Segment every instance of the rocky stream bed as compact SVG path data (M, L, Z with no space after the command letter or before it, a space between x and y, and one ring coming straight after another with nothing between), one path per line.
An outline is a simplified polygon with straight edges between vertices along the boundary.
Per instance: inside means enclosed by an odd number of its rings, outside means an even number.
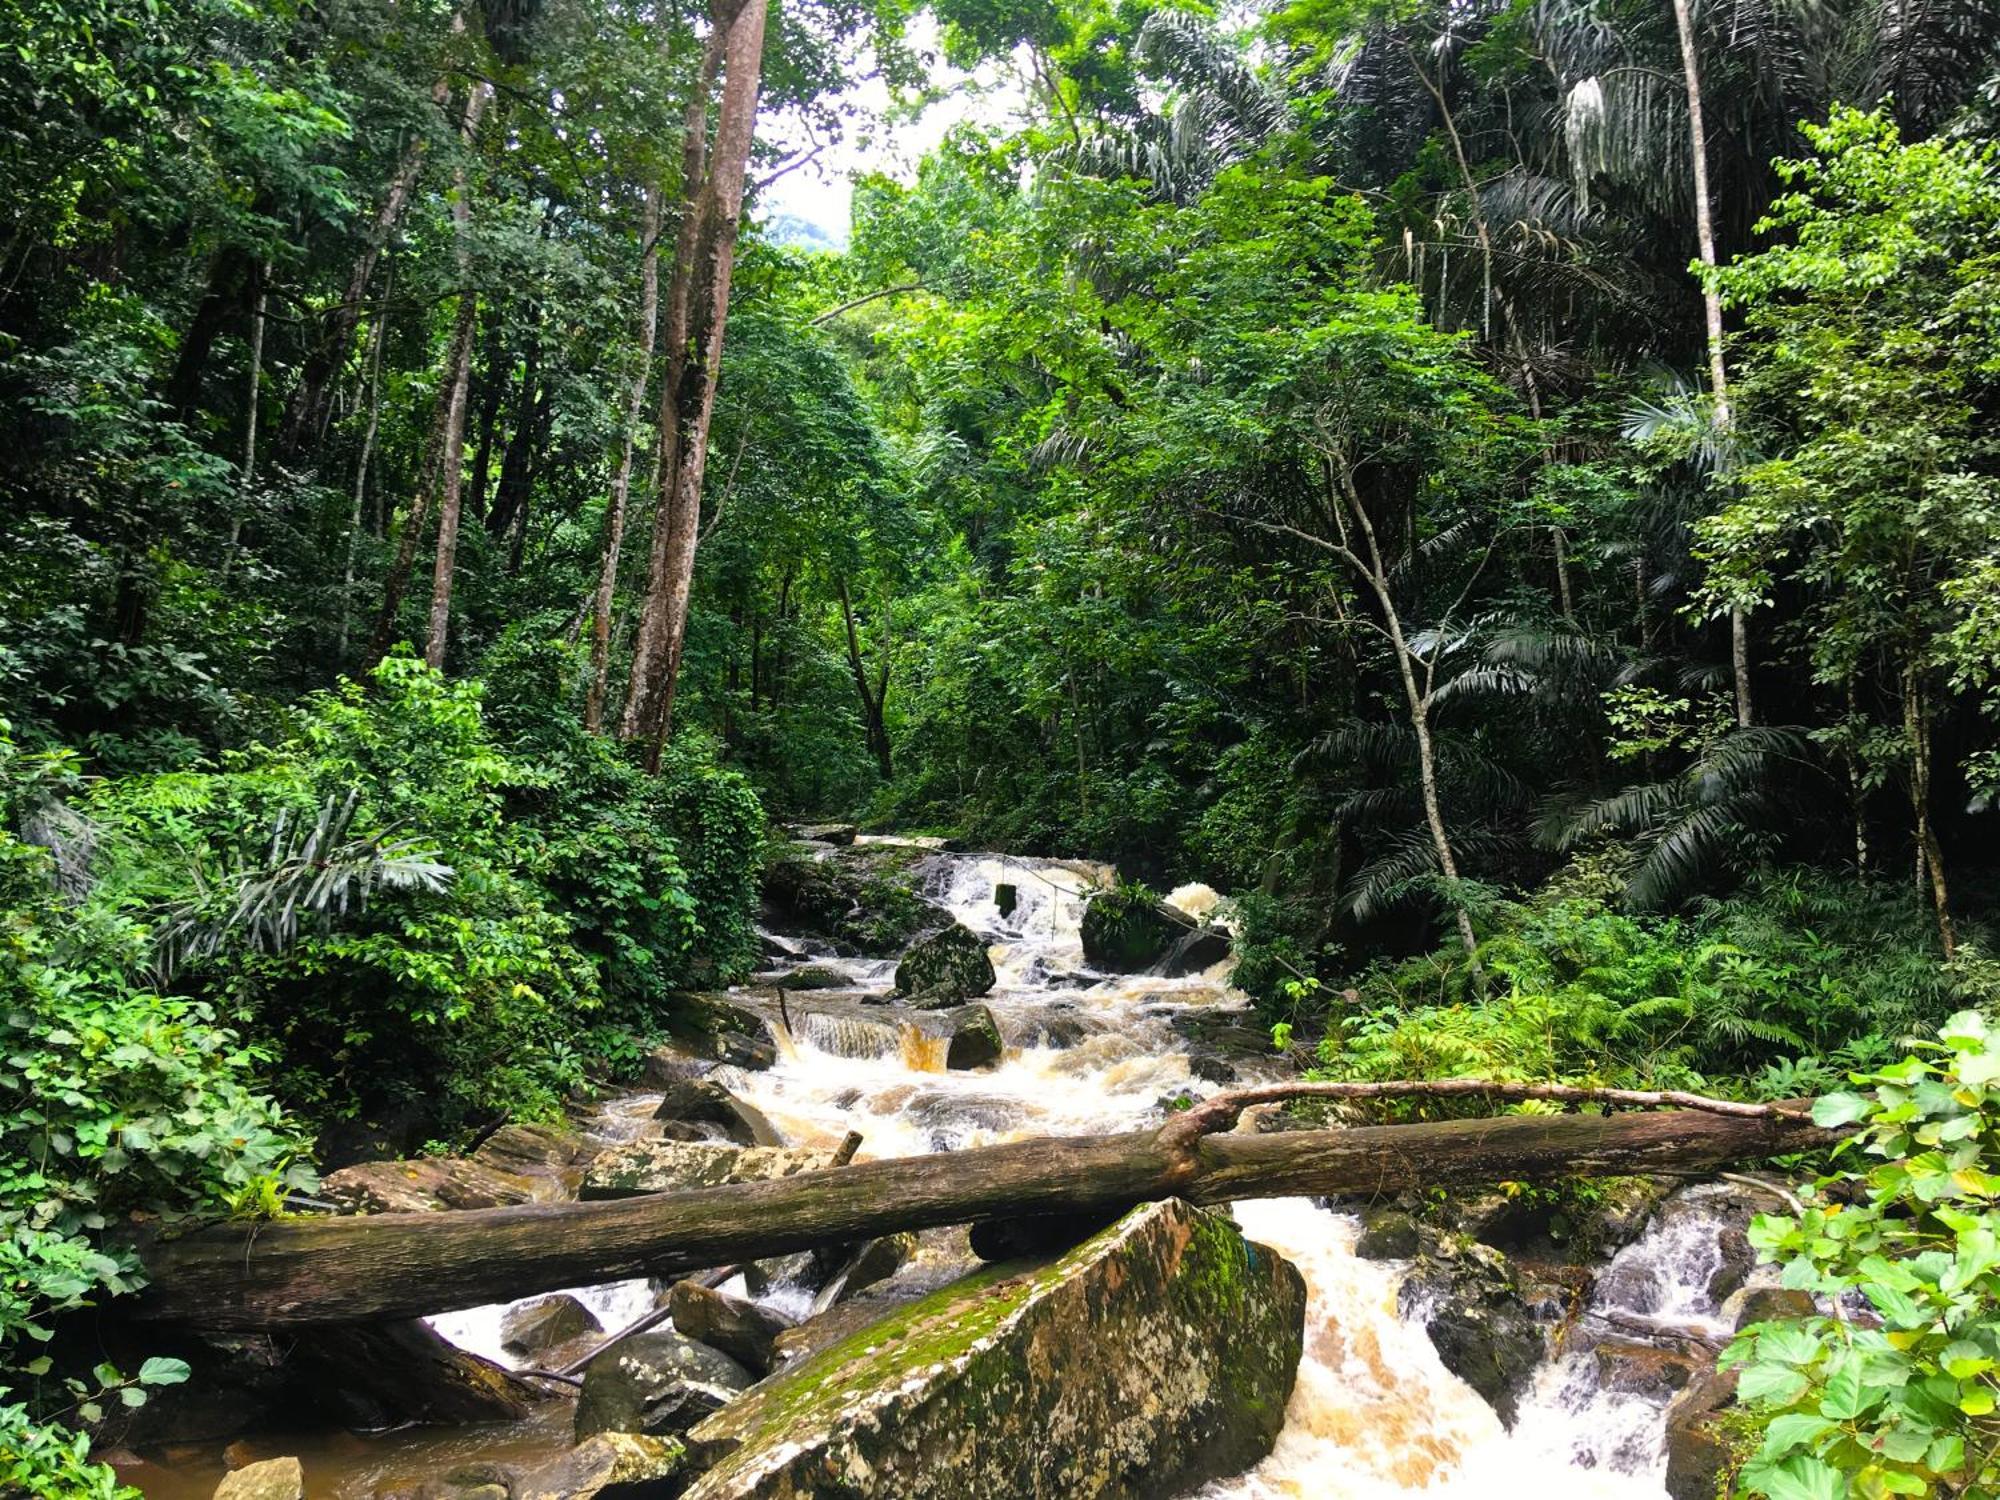
M1713 1349L1775 1294L1755 1284L1743 1224L1761 1202L1753 1185L1622 1183L1558 1245L1545 1210L1497 1192L1426 1204L1254 1200L1225 1213L1167 1201L1105 1221L1033 1220L895 1235L665 1284L642 1279L438 1314L428 1322L521 1419L414 1423L351 1392L310 1412L276 1379L159 1412L114 1455L125 1478L158 1500L527 1500L541 1496L842 1497L1352 1497L1710 1497L1721 1452L1712 1413L1729 1394L1711 1371ZM643 1088L600 1103L566 1129L509 1125L465 1159L363 1164L329 1177L328 1196L353 1211L465 1208L646 1193L1022 1139L1137 1128L1191 1097L1281 1074L1254 1019L1228 987L1227 935L1207 924L1214 897L1199 887L1174 893L1169 911L1089 909L1111 872L1079 863L958 854L824 829L771 879L767 974L694 1010L701 1024L649 1059ZM329 1361L309 1330L283 1345L242 1339L238 1362ZM1245 1115L1245 1131L1309 1126L1269 1107ZM651 1316L652 1324L597 1355L607 1336Z

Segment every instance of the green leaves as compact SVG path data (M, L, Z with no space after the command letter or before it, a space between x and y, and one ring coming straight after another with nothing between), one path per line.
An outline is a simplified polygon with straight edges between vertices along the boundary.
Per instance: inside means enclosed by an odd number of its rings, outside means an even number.
M2000 1037L1977 1012L1961 1012L1943 1025L1937 1044L1921 1044L1898 1063L1854 1079L1870 1089L1820 1099L1814 1117L1824 1124L1861 1124L1860 1148L1881 1160L1864 1175L1823 1182L1798 1216L1761 1218L1752 1225L1752 1243L1782 1265L1784 1282L1838 1301L1862 1294L1882 1315L1881 1327L1818 1316L1750 1328L1739 1335L1725 1357L1742 1366L1738 1400L1765 1421L1763 1443L1740 1478L1745 1492L1774 1499L1805 1494L1918 1495L1945 1492L1980 1500L2000 1494L1992 1477L1965 1473L1966 1454L1993 1451L1992 1421L2000 1403L2000 1176L2000 1099L1989 1089L2000 1054ZM1826 1193L1836 1183L1866 1187L1859 1203Z

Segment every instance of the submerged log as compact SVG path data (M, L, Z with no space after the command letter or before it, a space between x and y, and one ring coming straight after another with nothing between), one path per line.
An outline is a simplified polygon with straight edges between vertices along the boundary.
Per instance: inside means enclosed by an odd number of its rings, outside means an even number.
M870 1162L774 1180L587 1203L533 1204L457 1212L321 1218L213 1227L139 1245L150 1285L129 1310L134 1317L232 1329L339 1323L431 1313L614 1279L675 1274L912 1229L1021 1215L1098 1211L1176 1195L1201 1205L1269 1196L1387 1194L1407 1188L1701 1169L1806 1149L1838 1138L1793 1111L1752 1108L1743 1114L1692 1109L1618 1115L1517 1116L1260 1135L1193 1135L1178 1126L1097 1137L1030 1140L939 1155Z

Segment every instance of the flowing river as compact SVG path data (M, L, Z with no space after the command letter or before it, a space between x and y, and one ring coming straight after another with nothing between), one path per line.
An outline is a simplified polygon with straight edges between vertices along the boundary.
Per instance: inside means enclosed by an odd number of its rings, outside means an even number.
M796 1145L832 1145L858 1130L866 1157L947 1151L1027 1137L1127 1130L1160 1120L1164 1098L1223 1087L1190 1074L1190 1021L1223 1022L1244 1004L1222 969L1180 979L1095 975L1084 965L1079 927L1086 894L1105 872L1079 863L938 853L931 862L931 896L987 941L999 980L987 1001L1008 1044L1003 1061L986 1071L946 1071L941 1046L898 1024L893 1009L858 1002L890 988L895 963L799 950L794 961L838 971L852 988L788 996L789 1027L773 1016L779 1061L763 1072L724 1068L713 1076L762 1112ZM1723 1333L1706 1290L1718 1260L1716 1225L1697 1209L1664 1217L1599 1273L1593 1302L1534 1380L1511 1433L1483 1400L1442 1366L1421 1324L1397 1314L1403 1264L1354 1256L1359 1220L1304 1199L1265 1199L1234 1206L1245 1232L1294 1261L1309 1290L1304 1355L1277 1449L1254 1470L1201 1489L1198 1500L1373 1500L1390 1496L1479 1497L1533 1493L1544 1500L1661 1500L1664 1396L1605 1389L1593 1348L1608 1311L1628 1330L1646 1321ZM350 1448L333 1484L306 1468L311 1494L367 1500L387 1472L405 1476L436 1440L420 1440L393 1463L366 1460ZM640 1280L579 1291L607 1330L623 1326L655 1304L655 1288ZM936 1232L890 1286L912 1296L963 1271L965 1263ZM500 1306L438 1316L433 1324L460 1346L500 1360ZM608 1136L641 1132L659 1096L639 1094L612 1101L594 1127ZM801 1316L810 1295L783 1286L764 1294L781 1311ZM1203 916L1214 898L1199 886L1175 893L1176 904ZM126 1477L161 1495L186 1493L135 1472ZM1014 887L1013 909L1003 916L995 887ZM1270 1066L1237 1060L1244 1082ZM266 1452L300 1452L297 1443L260 1445ZM507 1446L489 1431L485 1454Z

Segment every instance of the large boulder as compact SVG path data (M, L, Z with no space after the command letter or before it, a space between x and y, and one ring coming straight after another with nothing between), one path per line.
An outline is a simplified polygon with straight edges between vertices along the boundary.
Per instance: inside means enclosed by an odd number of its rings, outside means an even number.
M1171 976L1198 973L1228 957L1232 941L1226 929L1197 922L1144 892L1120 889L1100 892L1085 904L1080 933L1085 962L1097 970L1120 973L1159 973Z
M794 1326L794 1320L761 1305L702 1285L696 1281L682 1280L671 1289L669 1305L674 1328L683 1335L724 1353L756 1375L766 1374L773 1367L776 1338Z
M511 1307L501 1319L501 1348L511 1358L523 1360L567 1344L584 1336L602 1332L600 1321L575 1297L565 1293L538 1297Z
M1223 1215L1171 1201L1146 1205L1053 1263L990 1266L796 1361L688 1433L690 1455L709 1469L686 1493L686 1500L946 1500L1014 1500L1018 1497L1131 1500L1175 1493L1258 1462L1275 1443L1301 1352L1305 1290L1297 1271L1270 1250L1248 1243Z
M1517 1417L1519 1397L1546 1354L1543 1337L1504 1256L1485 1245L1451 1237L1417 1258L1399 1293L1399 1310L1404 1317L1422 1320L1443 1365L1487 1401L1510 1429Z
M684 1431L715 1412L752 1383L751 1373L725 1354L672 1330L630 1336L588 1365L575 1414L575 1433L579 1442L598 1433L615 1432L670 1436Z
M843 951L878 957L894 957L917 935L949 919L941 908L922 894L931 859L928 851L902 846L869 844L837 848L777 845L766 863L761 891L767 924L779 930L809 935L829 941Z
M1711 1369L1688 1385L1669 1405L1665 1419L1665 1491L1671 1500L1714 1500L1714 1496L1735 1493L1734 1477L1755 1444L1745 1433L1735 1430L1727 1419L1735 1398L1738 1371Z
M973 1004L942 1013L946 1025L945 1066L951 1071L978 1069L998 1064L1004 1054L1004 1042L991 1011L984 1005Z
M918 938L902 957L895 974L895 991L922 1006L952 1006L988 994L997 980L985 941L961 923L951 922Z
M662 1099L653 1116L656 1120L711 1124L721 1129L729 1139L741 1145L770 1147L784 1145L783 1137L764 1114L712 1080L673 1080L661 1082Z
M586 1200L601 1200L781 1178L835 1166L835 1152L823 1149L740 1147L715 1143L649 1140L626 1143L603 1152L590 1164L579 1195Z
M663 1079L688 1077L690 1062L723 1063L748 1070L761 1071L775 1065L776 1051L763 1017L741 1006L730 994L685 992L675 995L665 1017L671 1042L650 1055L643 1071L646 1083L656 1086Z

